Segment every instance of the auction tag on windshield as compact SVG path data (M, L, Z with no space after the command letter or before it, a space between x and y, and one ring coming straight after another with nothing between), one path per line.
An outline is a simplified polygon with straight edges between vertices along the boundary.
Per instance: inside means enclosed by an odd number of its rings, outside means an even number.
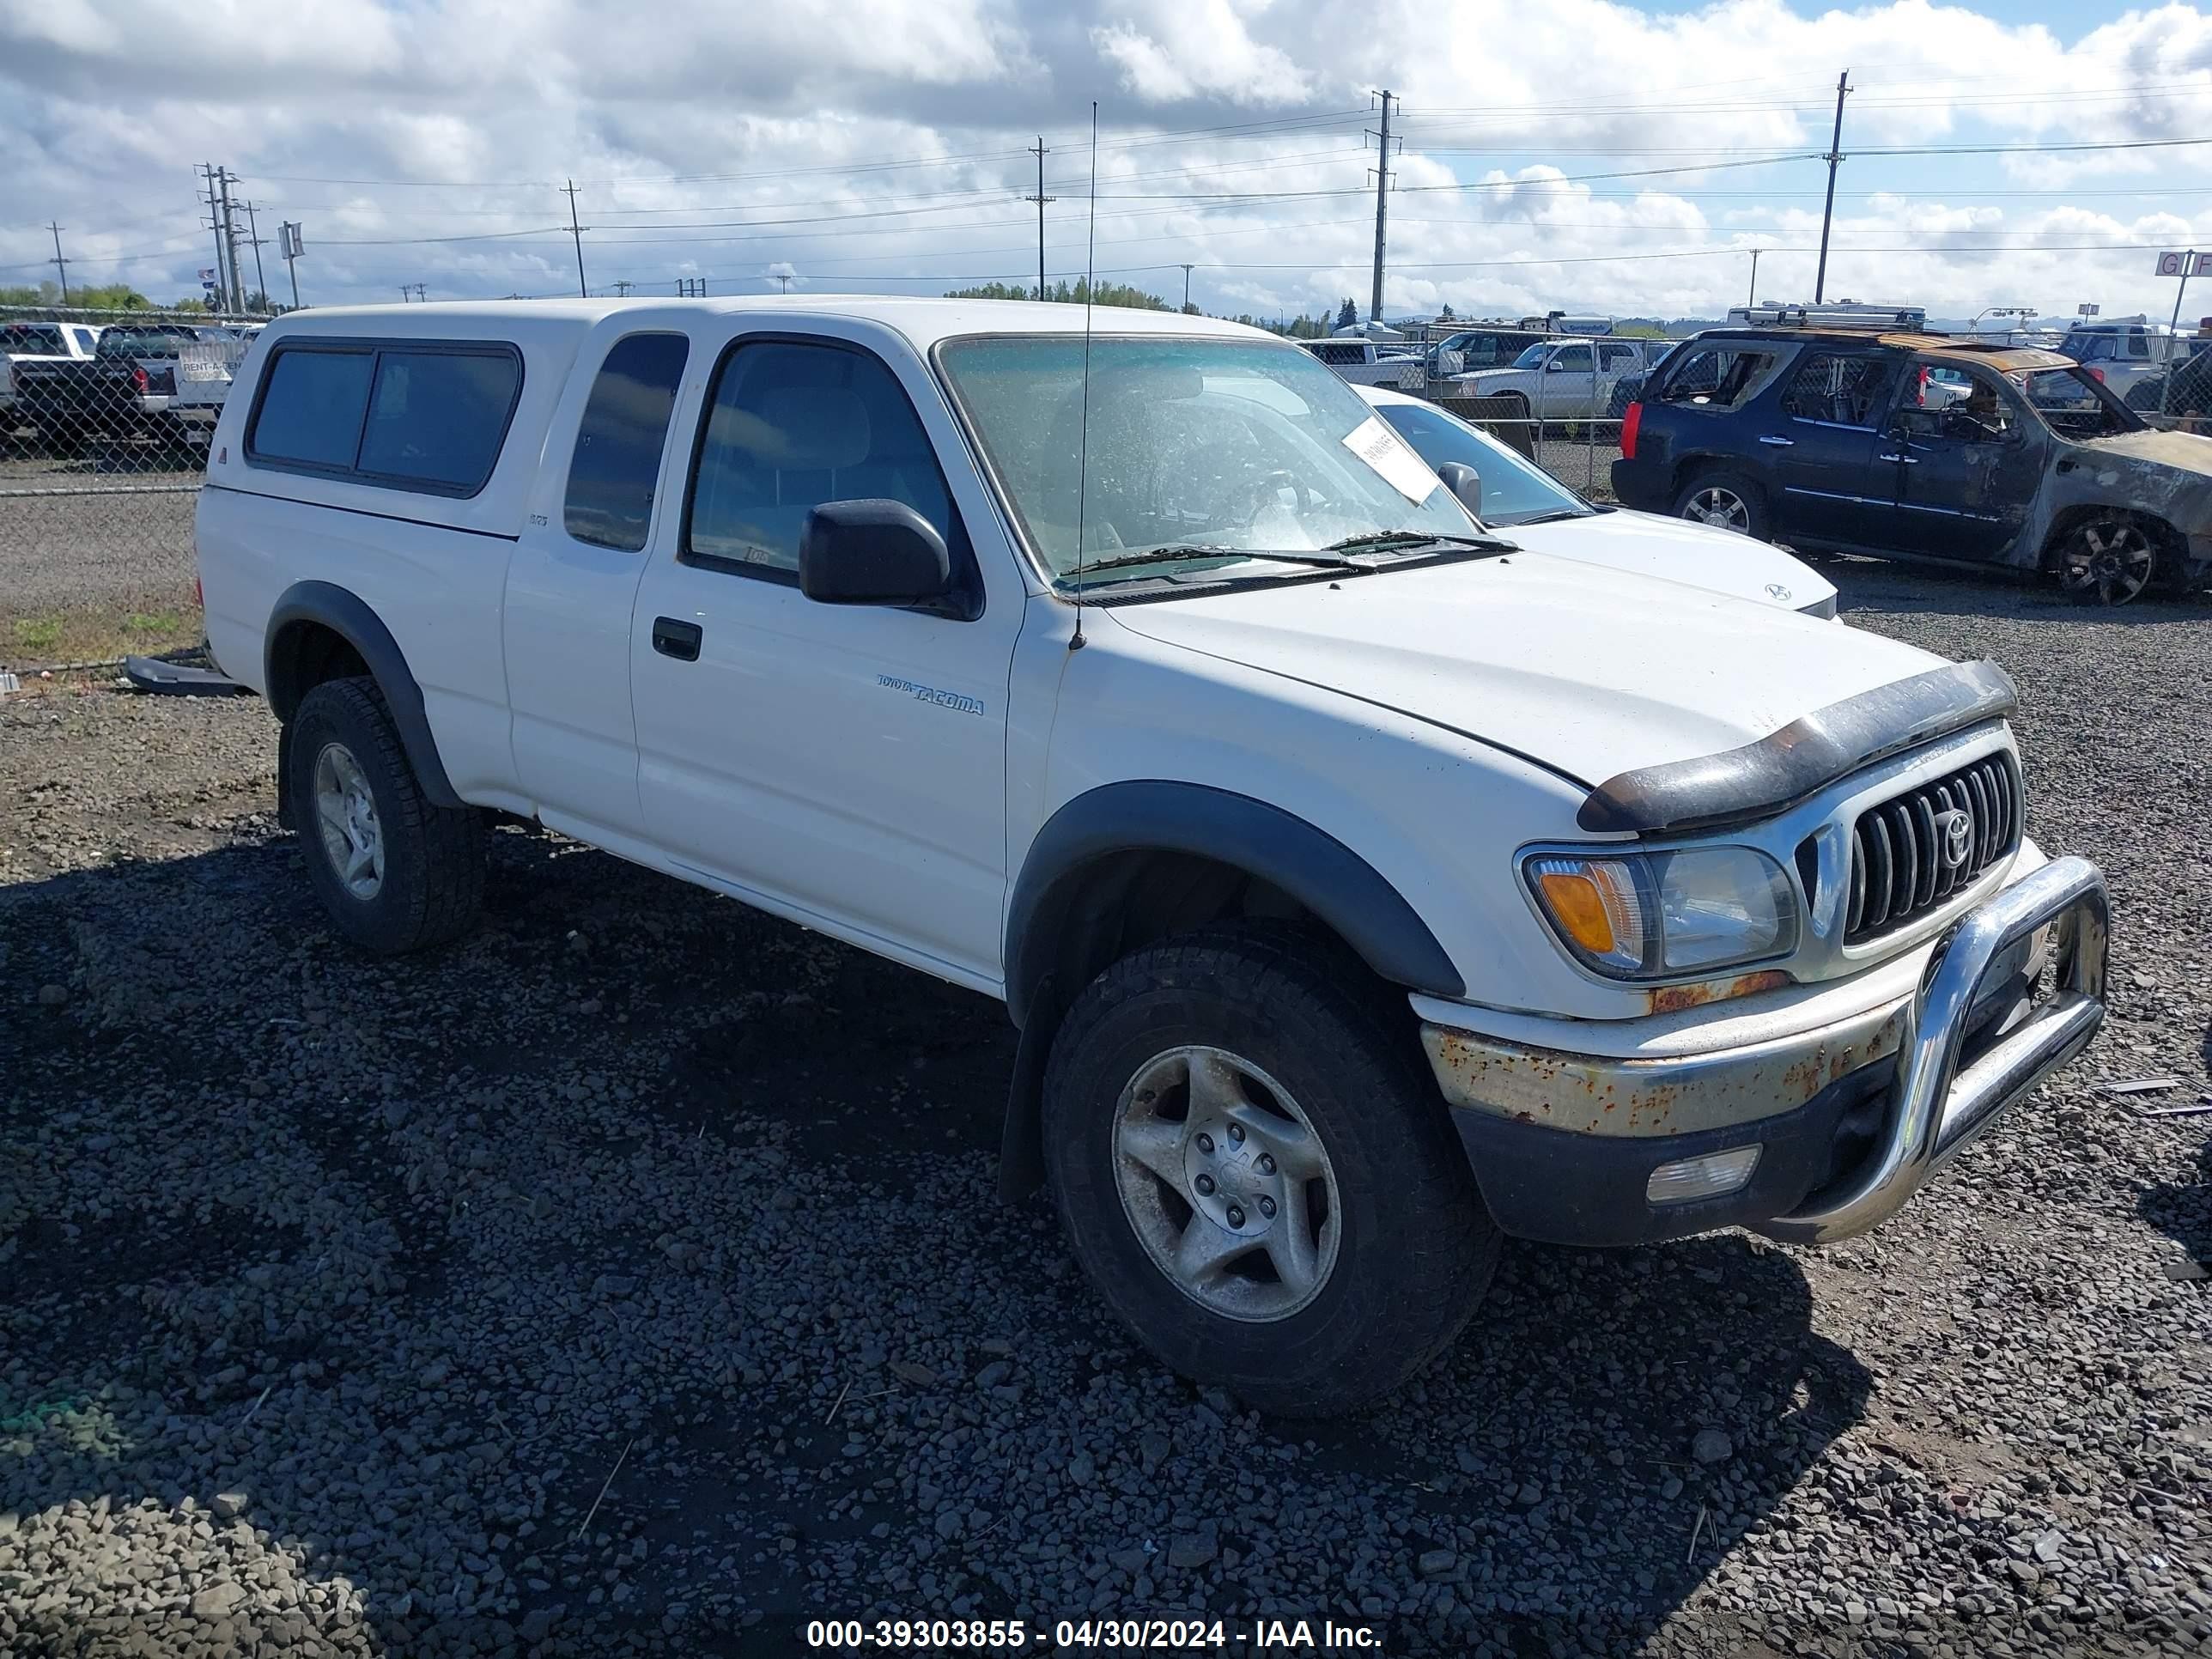
M1440 486L1437 478L1425 465L1379 416L1370 416L1341 440L1344 446L1374 470L1411 501L1418 504Z

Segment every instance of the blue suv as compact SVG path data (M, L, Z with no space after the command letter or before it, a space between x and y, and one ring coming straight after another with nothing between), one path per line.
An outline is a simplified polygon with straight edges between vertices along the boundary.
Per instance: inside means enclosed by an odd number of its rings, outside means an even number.
M2076 364L2054 352L1873 328L1745 325L1702 332L1673 350L1625 414L1613 489L1624 506L1686 517L1802 549L2048 571L2078 603L2123 604L2154 586L2185 589L2212 580L2212 446L2187 434L2155 431Z

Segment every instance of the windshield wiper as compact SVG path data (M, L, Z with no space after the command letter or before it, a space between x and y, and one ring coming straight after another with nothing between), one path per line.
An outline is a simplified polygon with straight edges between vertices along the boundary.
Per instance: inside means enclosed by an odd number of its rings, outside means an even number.
M1087 560L1069 575L1086 578L1097 572L1166 563L1191 559L1220 559L1224 561L1280 562L1348 568L1365 574L1373 568L1321 550L1301 552L1237 549L1215 544L1178 544L1095 561Z
M1556 509L1514 521L1515 527L1528 525L1538 525L1593 515L1597 509L1594 507Z
M1521 550L1516 544L1496 537L1395 531L1349 536L1328 544L1329 550L1346 552L1367 552L1435 546L1459 547L1478 551L1507 553Z

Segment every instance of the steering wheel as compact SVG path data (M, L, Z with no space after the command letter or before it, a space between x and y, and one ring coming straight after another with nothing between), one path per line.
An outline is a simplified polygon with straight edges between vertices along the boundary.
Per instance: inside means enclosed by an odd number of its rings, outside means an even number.
M1308 511L1311 498L1304 483L1287 469L1279 469L1262 475L1253 482L1249 489L1249 507L1243 521L1249 526L1270 507L1278 505L1277 492L1285 485L1292 490L1300 514Z

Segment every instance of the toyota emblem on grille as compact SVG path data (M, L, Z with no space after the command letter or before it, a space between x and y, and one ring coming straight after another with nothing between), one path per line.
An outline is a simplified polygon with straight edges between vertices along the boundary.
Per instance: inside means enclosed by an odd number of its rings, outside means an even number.
M1966 863L1971 851L1974 824L1972 816L1965 811L1953 809L1936 814L1936 822L1942 834L1942 855L1947 869L1956 870Z

